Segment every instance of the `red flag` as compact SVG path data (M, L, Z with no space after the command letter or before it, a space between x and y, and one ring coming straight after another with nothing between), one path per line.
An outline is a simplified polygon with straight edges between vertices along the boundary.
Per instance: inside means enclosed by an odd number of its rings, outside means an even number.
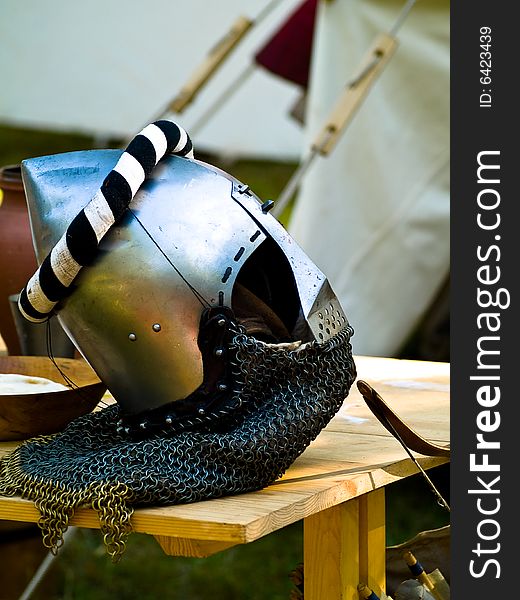
M315 20L317 5L317 0L305 0L289 17L261 49L255 54L255 62L278 76L295 83L306 89L308 84Z

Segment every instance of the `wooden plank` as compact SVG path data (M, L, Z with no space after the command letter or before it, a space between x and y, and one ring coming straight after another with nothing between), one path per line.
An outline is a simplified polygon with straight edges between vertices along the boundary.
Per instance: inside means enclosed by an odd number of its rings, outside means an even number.
M220 542L194 539L160 536L154 536L166 554L170 556L176 556L198 558L205 558L219 552L234 546L237 544L226 542Z
M445 363L423 363L416 361L405 361L390 359L381 366L381 359L373 359L366 357L357 360L358 372L362 374L360 378L371 379L371 383L395 412L417 432L435 443L448 444L450 432L449 413L449 366ZM356 388L351 390L343 405L324 431L354 433L361 431L365 433L383 434L387 431L374 417Z
M385 550L386 546L385 529L385 500L384 487L344 503L310 516L304 520L304 587L306 600L358 600L358 584L363 583L380 594L385 591Z
M305 600L358 600L357 588L359 572L359 503L356 499L309 516L304 521L304 580Z
M255 492L185 505L137 509L131 519L135 531L161 536L228 543L245 543L259 538L296 521L360 496L400 479L416 473L417 469L396 440L386 431L372 415L355 387L345 403L347 416L360 418L361 422L348 422L340 413L286 472L284 476L265 489ZM426 384L444 386L449 382L449 366L444 363L428 363L371 357L355 357L360 376L377 388L399 414L404 414L414 428L427 438L438 443L449 443L449 395L444 389L426 389ZM0 498L0 519L36 522L39 516L33 503L19 498ZM94 510L83 508L78 510L72 521L73 525L94 528L100 527ZM418 456L419 461L425 470L444 463L447 459ZM14 449L18 443L0 443L0 456Z
M446 414L439 410L440 408L449 409L449 393L446 386L450 383L443 384L436 383L437 389L433 386L433 382L425 380L403 380L393 382L389 381L377 382L373 384L374 388L383 398L402 418L413 420L413 423L421 423L431 437L433 429L440 428L448 434L449 430ZM332 419L333 423L339 420L346 421L345 416L364 418L371 417L372 413L357 390L353 389L348 396L338 414ZM356 419L352 418L352 423L356 423Z
M441 362L421 361L358 355L354 355L354 360L356 365L358 377L372 383L378 381L408 379L427 379L439 377L449 377L450 373L450 363Z
M363 59L356 74L359 80L354 83L349 83L346 87L329 115L325 124L312 144L312 148L324 156L330 154L343 131L350 122L371 88L393 55L397 47L397 40L386 33L380 33ZM363 72L364 76L360 77Z
M172 535L202 539L231 541L239 543L254 540L308 515L352 498L417 472L416 468L396 441L388 435L379 437L376 444L372 435L348 435L336 432L323 432L295 462L282 478L263 490L247 494L185 505L139 509L132 518L134 530L159 535ZM0 498L0 518L36 522L39 515L32 502L16 498ZM72 522L75 526L99 527L97 516L91 509L83 508L78 510ZM423 467L428 468L444 463L443 459L417 456Z
M179 93L169 104L168 109L173 112L180 113L191 103L203 87L223 63L227 57L237 45L253 25L253 21L243 16L239 16L225 36L212 48L202 64L198 66L187 82L183 85Z
M21 443L17 442L8 442L0 441L0 458L5 455L9 453L17 447Z
M133 531L149 534L239 543L250 542L315 513L364 494L417 472L415 465L408 459L379 468L354 474L334 475L329 479L278 482L264 490L236 496L184 505L138 509L132 517ZM19 521L37 522L40 515L32 502L16 498L0 498L0 519ZM99 528L98 516L91 508L78 509L70 525L92 528ZM426 469L445 463L445 458L420 458L420 464Z
M385 492L384 487L359 497L359 574L358 583L364 583L379 596L386 591L386 562L385 557L386 541L385 518Z

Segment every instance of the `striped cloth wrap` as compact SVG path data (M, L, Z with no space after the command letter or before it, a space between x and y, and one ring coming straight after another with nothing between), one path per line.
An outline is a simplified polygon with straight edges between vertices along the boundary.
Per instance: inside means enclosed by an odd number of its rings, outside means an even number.
M82 267L91 263L97 255L99 243L113 225L119 221L142 184L163 157L170 154L193 158L193 146L188 134L174 122L166 120L159 120L147 126L133 138L110 173L105 178L100 188L93 197L72 221L65 232L41 264L19 295L18 307L23 316L29 321L37 323L46 321L51 315L56 305L68 295L70 286L79 273Z

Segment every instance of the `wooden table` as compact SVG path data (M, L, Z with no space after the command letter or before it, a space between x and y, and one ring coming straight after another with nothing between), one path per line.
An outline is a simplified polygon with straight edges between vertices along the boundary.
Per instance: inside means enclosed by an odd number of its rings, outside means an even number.
M385 485L417 473L417 469L399 444L380 424L371 413L354 385L341 410L310 446L295 462L282 478L264 490L232 497L179 506L139 509L132 518L134 530L154 536L168 555L176 556L205 557L238 544L248 543L301 519L304 523L305 600L358 600L357 584L366 583L377 593L385 590ZM449 364L355 356L359 378L369 382L405 421L424 437L439 444L449 444ZM37 522L39 514L33 503L21 498L0 498L0 519ZM96 512L85 508L77 511L71 525L93 528L99 527ZM416 456L425 470L445 463L448 459ZM0 443L0 456L14 447L16 443Z

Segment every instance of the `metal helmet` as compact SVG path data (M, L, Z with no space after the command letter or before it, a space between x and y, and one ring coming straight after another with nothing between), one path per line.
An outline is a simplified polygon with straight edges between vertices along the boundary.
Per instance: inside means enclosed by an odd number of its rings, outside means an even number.
M34 158L21 163L36 253L43 274L46 255L51 266L45 270L59 276L56 249L62 239L72 248L70 226L82 211L90 215L90 221L101 220L99 205L95 219L85 209L102 187L102 182L115 172L124 173L132 190L132 202L99 240L96 256L79 272L54 309L62 326L123 409L121 426L132 433L166 426L180 429L215 418L231 409L227 404L233 383L228 348L230 330L238 321L250 334L267 343L302 344L315 340L322 344L348 325L345 314L324 275L269 212L273 201L262 202L248 187L214 166L183 156L167 156L151 169L140 187L118 166L128 160L120 150L91 150Z
M350 341L352 330L326 278L270 214L271 201L262 203L246 186L214 167L191 159L191 143L185 133L171 122L160 121L146 127L124 150L77 152L23 161L22 168L39 268L20 294L19 308L32 321L45 321L53 311L76 345L112 393L118 403L80 417L50 439L29 440L0 461L0 494L21 494L38 502L44 544L56 552L75 508L89 504L98 510L107 550L116 560L123 552L133 506L186 503L259 489L276 480L319 434L342 405L356 376Z

